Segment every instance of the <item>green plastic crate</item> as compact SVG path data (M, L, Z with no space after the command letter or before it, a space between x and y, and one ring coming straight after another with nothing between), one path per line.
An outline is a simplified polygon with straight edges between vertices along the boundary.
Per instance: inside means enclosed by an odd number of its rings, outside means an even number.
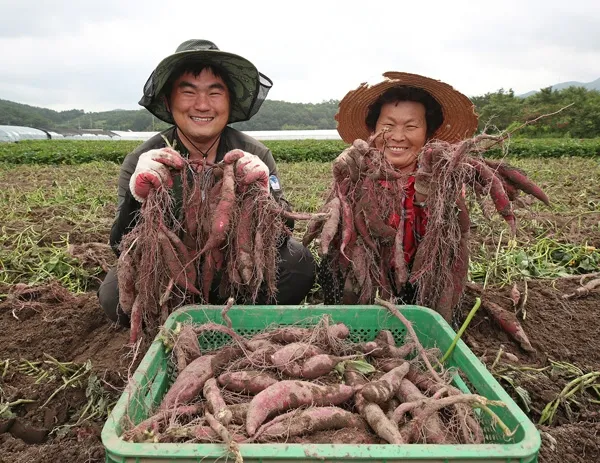
M478 445L444 445L422 444L393 445L301 444L240 444L240 450L245 462L290 462L311 461L338 462L468 462L523 463L536 462L541 441L539 433L534 425L463 342L459 341L446 365L458 367L463 374L464 381L456 374L454 384L465 392L474 392L490 399L503 401L507 407L491 407L510 429L518 429L511 438L506 438L487 421L483 420L485 443ZM111 463L140 462L207 462L227 461L224 446L219 444L175 444L129 443L120 438L124 419L129 418L136 424L148 417L149 411L158 405L173 380L173 370L160 340L155 340L137 369L130 384L117 402L102 431L102 439L106 452L106 461ZM350 328L352 341L371 341L381 329L390 329L398 343L407 335L404 326L384 308L377 306L322 306L235 306L228 312L235 330L242 335L249 335L263 330L270 325L312 325L327 313L334 322L343 322ZM401 311L412 323L421 343L426 347L439 347L443 353L450 345L456 334L439 314L429 309L415 306L400 306ZM165 323L166 328L173 329L177 322L203 323L211 321L223 324L220 306L186 306L173 313ZM231 340L228 336L217 333L209 333L201 338L202 347L215 348Z

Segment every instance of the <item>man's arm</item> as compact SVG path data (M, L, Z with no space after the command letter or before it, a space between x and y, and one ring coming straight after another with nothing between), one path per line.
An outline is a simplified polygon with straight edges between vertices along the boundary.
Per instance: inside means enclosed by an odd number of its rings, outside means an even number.
M118 183L118 198L116 215L111 229L109 241L111 247L116 254L119 255L119 246L123 236L133 229L136 221L141 204L133 196L130 190L129 185L130 179L135 169L139 155L136 151L127 155L121 167Z

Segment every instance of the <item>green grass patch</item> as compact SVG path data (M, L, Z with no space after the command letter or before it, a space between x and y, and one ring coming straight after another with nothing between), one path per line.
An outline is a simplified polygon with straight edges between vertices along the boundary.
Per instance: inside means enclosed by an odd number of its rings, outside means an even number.
M128 153L140 145L141 141L89 140L33 140L14 143L0 143L0 163L16 164L73 165L101 161L106 161L120 164ZM526 158L547 158L570 157L600 158L600 138L590 139L526 139L514 138L508 146L508 152L511 157ZM341 140L268 140L263 143L269 147L278 163L313 162L330 163L347 145ZM495 157L504 155L500 148L490 149L486 156Z
M20 165L0 164L0 283L34 283L57 279L72 291L86 291L97 287L102 270L99 266L87 264L70 255L70 246L91 243L107 244L117 202L117 181L120 165L110 162L94 162L81 165ZM582 273L599 269L600 256L600 159L575 158L524 159L508 158L510 163L522 168L547 192L553 205L550 209L535 200L525 209L517 209L518 232L515 240L509 242L507 226L496 213L487 220L475 202L469 202L473 224L471 244L472 256L470 271L471 278L492 285L500 285L526 278L554 278L561 275ZM322 204L331 181L331 164L322 162L279 163L279 171L285 194L297 211L316 212ZM295 236L301 237L306 227L305 222L296 222Z

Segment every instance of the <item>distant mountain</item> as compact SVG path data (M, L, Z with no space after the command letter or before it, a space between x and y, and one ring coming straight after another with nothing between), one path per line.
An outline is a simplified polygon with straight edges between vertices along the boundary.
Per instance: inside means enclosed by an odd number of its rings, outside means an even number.
M556 91L564 89L571 87L582 87L588 90L595 90L600 91L600 78L599 78L591 82L585 83L574 81L570 81L556 84L552 85L552 90ZM525 98L534 94L540 90L534 90L517 96L521 98Z
M72 129L151 131L157 131L166 129L169 125L152 116L145 108L134 110L118 110L98 112L86 112L82 110L57 111L45 108L36 107L0 99L0 125L13 125L30 127L47 130ZM339 102L335 99L316 104L308 103L291 103L275 100L266 100L258 114L249 121L234 123L234 127L240 130L272 130L335 129L336 125L334 118Z

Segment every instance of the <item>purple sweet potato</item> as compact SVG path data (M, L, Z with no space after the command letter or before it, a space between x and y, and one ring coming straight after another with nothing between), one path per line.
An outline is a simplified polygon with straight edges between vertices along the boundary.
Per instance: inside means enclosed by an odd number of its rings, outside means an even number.
M223 373L218 377L218 381L221 386L229 390L242 393L258 394L260 392L278 382L277 378L268 372L251 370L245 370L247 371L227 372Z
M351 398L355 390L350 386L339 384L334 384L326 386L321 386L308 382L302 381L284 380L273 385L261 392L252 399L248 411L246 423L246 429L249 435L253 436L261 424L269 417L279 412L307 405L319 406L338 405Z
M213 376L211 364L214 355L204 355L189 363L179 374L171 387L161 402L160 409L168 409L173 408L178 405L187 403L195 399L202 390L206 381Z

